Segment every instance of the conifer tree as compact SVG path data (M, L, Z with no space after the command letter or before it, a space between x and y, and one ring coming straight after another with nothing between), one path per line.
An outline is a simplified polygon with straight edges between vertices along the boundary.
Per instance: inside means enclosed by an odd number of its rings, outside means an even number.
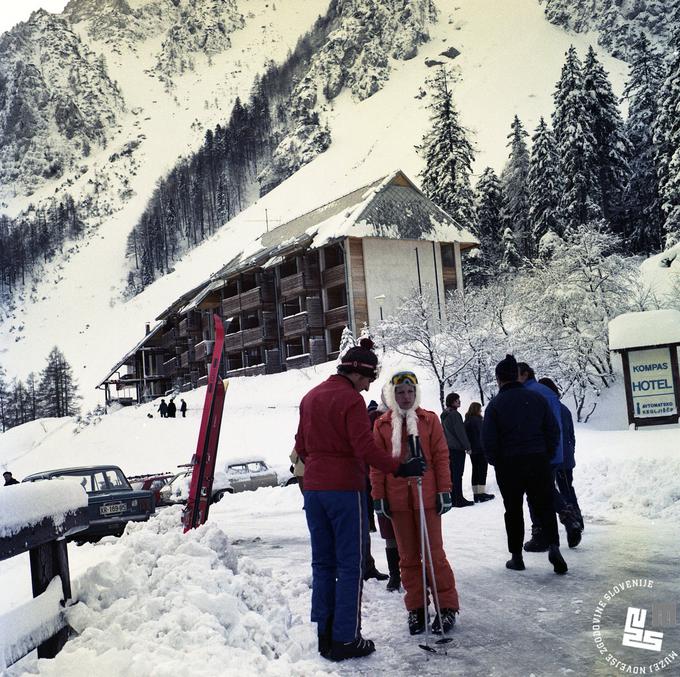
M445 68L441 68L428 83L430 87L431 101L429 105L431 126L418 150L425 159L425 167L420 175L424 193L439 206L446 211L463 227L475 228L474 197L470 181L474 152L466 131L460 123L458 113L453 103L452 76Z
M680 29L677 29L674 40L675 50L670 60L668 71L660 96L659 113L655 127L654 140L656 147L656 160L664 222L665 243L667 248L680 242L680 116L678 112L680 108Z
M512 229L508 226L503 233L503 255L501 265L501 270L506 271L513 271L520 267L522 260L515 239L515 234Z
M10 427L9 422L9 405L10 395L6 379L6 373L3 367L0 364L0 431L5 432Z
M559 207L561 191L561 184L559 170L559 162L554 135L542 116L532 138L532 148L528 175L529 211L529 226L532 246L529 254L533 257L537 254L539 241L549 230L561 236L563 230L559 215Z
M529 234L529 202L528 191L529 153L525 139L528 135L516 114L510 127L512 132L508 135L510 151L509 157L501 176L506 202L504 218L506 227L510 227L513 231L515 244L520 255L527 255L530 249Z
M76 415L79 411L78 401L80 398L77 385L72 373L72 369L62 352L55 346L50 353L47 359L47 364L40 376L41 415L45 417L62 417Z
M629 240L635 252L653 253L662 249L662 234L663 216L658 188L655 161L655 146L653 138L654 125L659 113L658 96L664 77L665 69L663 60L653 48L644 34L640 34L632 47L629 77L624 92L629 104L626 132L631 146L631 178L625 194L625 202L631 229Z
M480 242L480 258L490 267L498 264L502 257L502 235L504 230L503 217L505 210L505 196L501 182L499 178L491 167L487 167L481 175L476 187L476 198L477 232Z
M612 229L626 238L629 234L626 228L624 209L624 193L630 177L629 159L631 154L630 145L625 133L623 121L607 74L591 45L588 51L584 65L583 80L588 112L596 145L595 149L602 215L609 223Z
M560 211L564 220L565 228L573 229L589 221L601 218L602 214L598 174L597 143L592 131L593 124L583 86L582 65L575 49L572 45L567 53L564 66L554 94L555 108L553 115L553 128L556 140L562 180L562 194L560 202Z
M348 326L345 326L341 336L339 348L338 361L340 361L345 353L352 347L356 346L356 341L352 331Z

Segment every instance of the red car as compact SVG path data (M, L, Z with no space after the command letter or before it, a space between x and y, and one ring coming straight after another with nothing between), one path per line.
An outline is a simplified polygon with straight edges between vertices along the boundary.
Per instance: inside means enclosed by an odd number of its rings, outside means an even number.
M172 473L163 473L161 474L152 474L133 476L127 478L134 490L148 490L152 492L154 499L154 505L162 505L160 493L161 488L167 484L175 475Z

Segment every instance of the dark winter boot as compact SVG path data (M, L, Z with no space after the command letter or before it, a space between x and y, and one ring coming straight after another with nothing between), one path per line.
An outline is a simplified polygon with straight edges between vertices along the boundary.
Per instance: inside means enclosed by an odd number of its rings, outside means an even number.
M549 548L549 562L553 565L555 573L562 575L567 573L568 569L566 562L562 556L559 547L556 545L551 545Z
M485 502L491 500L495 498L495 494L480 493L474 495L474 502Z
M423 608L413 610L409 611L408 620L409 631L411 635L422 634L425 630L425 609Z
M511 559L506 562L506 568L519 571L525 570L525 566L521 552L517 553L513 553Z
M364 639L360 637L351 642L344 643L333 640L331 649L328 658L334 661L341 661L347 659L367 656L375 651L375 645L373 641Z
M318 636L318 651L321 656L327 659L331 651L332 641L332 633L333 617L331 616L328 620L322 633L320 630Z
M559 519L565 527L567 534L567 540L569 548L573 548L577 547L581 540L581 535L582 527L574 509L569 505L559 512Z
M381 581L388 580L389 576L381 572L376 568L374 564L371 568L366 570L363 578L366 581L372 578Z
M387 583L386 589L391 592L394 591L399 591L401 587L401 581L399 564L400 560L399 553L397 548L386 548L386 555L389 572L389 579Z
M532 526L532 535L531 539L524 543L523 549L528 552L544 552L548 550L548 546L543 537L541 528L537 526Z
M441 608L441 621L439 615L436 615L431 628L432 634L448 634L453 628L455 624L455 617L458 611L450 608Z

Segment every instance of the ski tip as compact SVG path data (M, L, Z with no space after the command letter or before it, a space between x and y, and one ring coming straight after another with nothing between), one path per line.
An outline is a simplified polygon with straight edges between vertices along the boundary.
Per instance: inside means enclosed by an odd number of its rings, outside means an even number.
M435 641L435 643L439 645L446 644L453 642L453 638L449 637L445 637Z

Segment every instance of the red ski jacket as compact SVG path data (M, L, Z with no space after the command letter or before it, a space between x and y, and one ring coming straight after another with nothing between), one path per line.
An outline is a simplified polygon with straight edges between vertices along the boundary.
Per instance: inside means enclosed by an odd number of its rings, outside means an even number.
M299 426L295 439L295 449L304 462L304 490L317 490L365 491L368 465L378 467L385 473L392 473L398 468L400 461L375 445L364 400L348 378L341 375L333 375L307 393L301 401Z

